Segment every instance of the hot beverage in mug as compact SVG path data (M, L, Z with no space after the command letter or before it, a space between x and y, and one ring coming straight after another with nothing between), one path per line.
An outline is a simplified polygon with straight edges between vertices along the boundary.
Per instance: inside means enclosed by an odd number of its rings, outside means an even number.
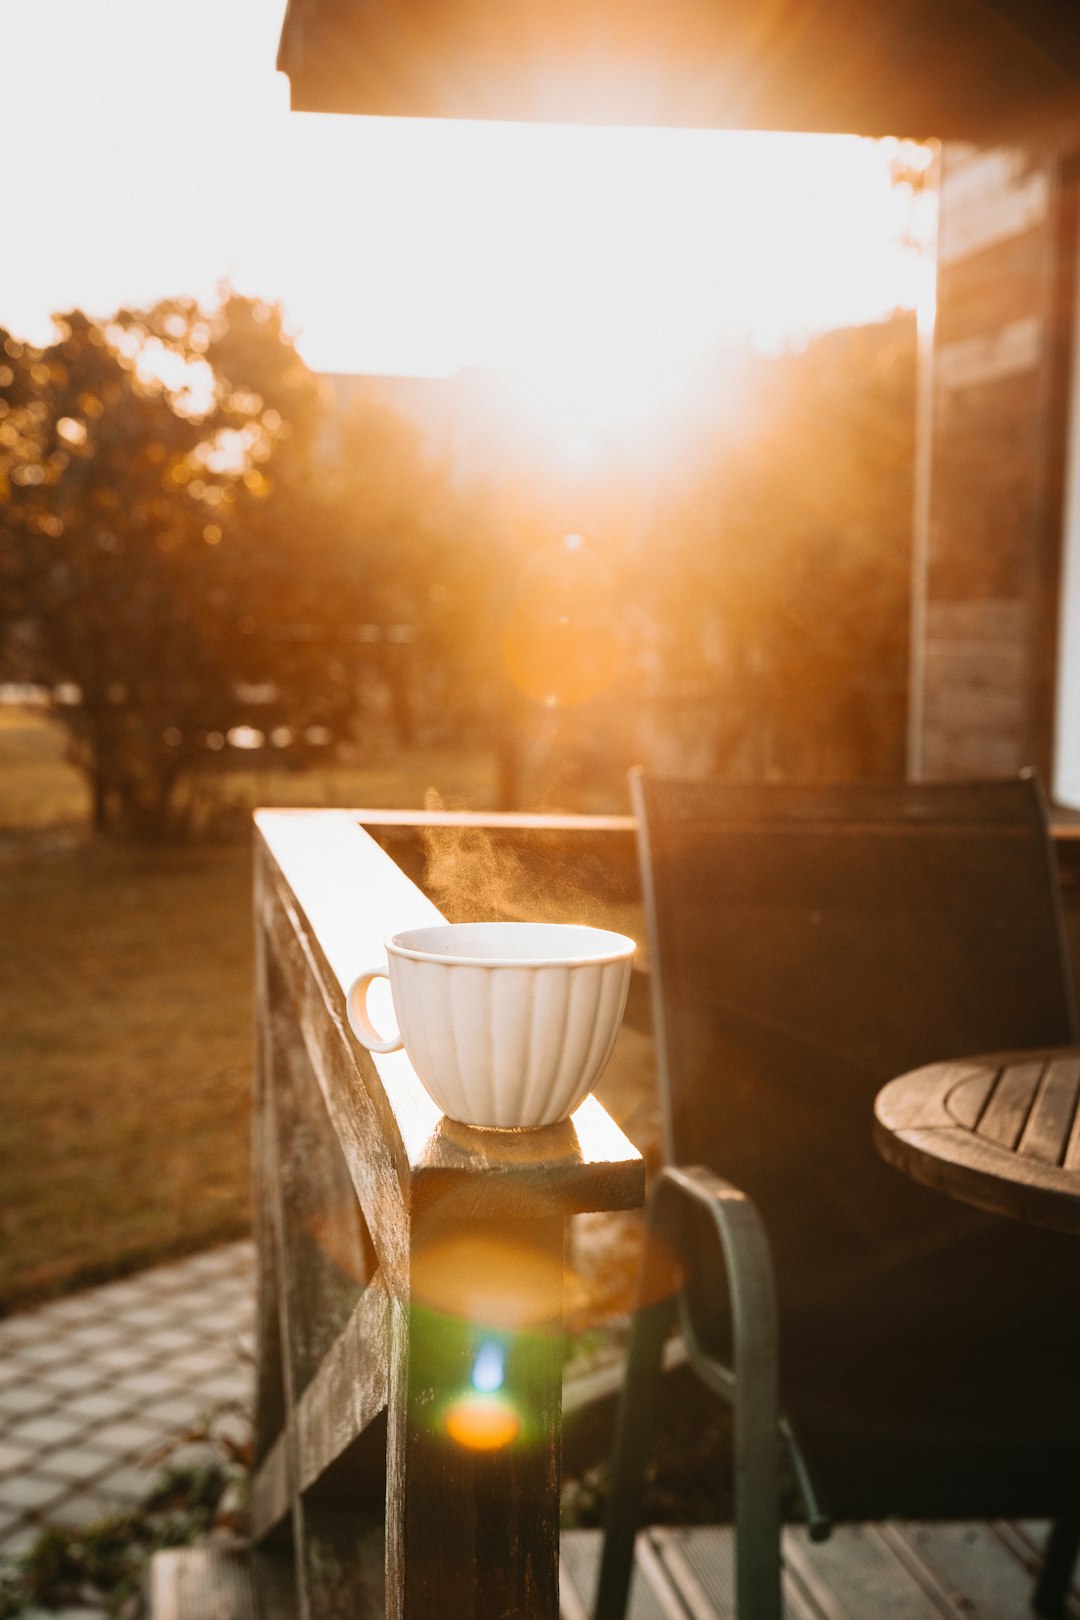
M374 1052L389 1052L403 1046L426 1089L447 1117L469 1125L500 1128L550 1125L567 1117L592 1090L609 1059L618 1034L627 995L634 941L618 933L581 925L489 922L439 925L399 933L386 940L388 967L376 966L359 975L347 993L348 1020L358 1040ZM368 989L375 977L389 978L399 1029L381 1035L374 1027L367 1011Z

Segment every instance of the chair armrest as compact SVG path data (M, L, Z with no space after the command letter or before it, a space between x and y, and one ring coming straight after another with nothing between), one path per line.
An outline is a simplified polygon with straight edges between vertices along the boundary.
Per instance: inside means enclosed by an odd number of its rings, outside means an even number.
M706 1386L727 1400L739 1412L747 1392L745 1372L741 1400L736 1401L740 1368L765 1362L778 1390L779 1382L779 1353L776 1298L771 1256L764 1226L751 1199L728 1181L705 1167L668 1167L662 1171L649 1204L650 1229L662 1234L673 1255L684 1256L684 1245L677 1214L680 1198L708 1209L723 1250L731 1299L734 1336L733 1370L704 1348L694 1326L685 1293L680 1290L678 1301L679 1326L691 1365ZM821 1542L830 1536L833 1522L821 1504L807 1461L789 1419L779 1413L775 1419L780 1438L787 1448L806 1513L810 1538ZM761 1411L760 1422L768 1422L768 1411ZM751 1387L758 1392L756 1375Z

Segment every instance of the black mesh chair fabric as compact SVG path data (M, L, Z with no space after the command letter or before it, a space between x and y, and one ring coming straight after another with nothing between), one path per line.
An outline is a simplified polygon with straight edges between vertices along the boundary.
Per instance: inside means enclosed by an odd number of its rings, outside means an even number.
M1080 1498L1080 1245L1074 1239L976 1211L916 1184L881 1161L872 1144L872 1099L885 1081L923 1063L995 1050L1069 1043L1077 1029L1054 860L1041 791L1034 778L994 784L805 787L680 783L637 776L632 784L639 818L669 1163L706 1164L752 1196L770 1234L781 1304L782 1397L834 1516L1052 1514ZM693 1283L704 1330L722 1290L703 1264Z

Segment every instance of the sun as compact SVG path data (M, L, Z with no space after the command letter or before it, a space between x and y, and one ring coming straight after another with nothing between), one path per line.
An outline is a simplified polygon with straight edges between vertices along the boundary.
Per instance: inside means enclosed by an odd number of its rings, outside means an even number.
M910 199L891 179L901 144L844 137L669 129L614 129L293 115L292 166L283 178L296 207L275 249L278 283L302 328L301 347L319 369L396 370L431 375L476 365L540 377L556 369L582 383L605 373L621 395L626 377L666 381L718 336L747 336L766 343L879 316L912 299L917 256L910 243ZM903 143L913 163L924 163L930 151Z
M319 370L450 375L465 367L498 373L505 385L499 408L543 454L570 468L596 464L618 443L624 454L655 456L698 389L716 385L706 374L718 351L740 343L775 349L828 328L870 320L915 301L929 261L913 241L913 196L893 182L898 160L917 170L929 160L928 148L843 137L713 131L358 120L295 114L307 185L296 228L280 246L279 279L301 324L300 351Z

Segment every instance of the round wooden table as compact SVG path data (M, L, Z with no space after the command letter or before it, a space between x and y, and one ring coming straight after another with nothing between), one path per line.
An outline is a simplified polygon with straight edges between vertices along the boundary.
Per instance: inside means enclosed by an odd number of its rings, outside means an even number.
M995 1054L929 1065L893 1079L877 1094L874 1111L875 1143L886 1160L929 1186L983 1208L1044 1226L1080 1234L1080 1048L1072 1047Z

